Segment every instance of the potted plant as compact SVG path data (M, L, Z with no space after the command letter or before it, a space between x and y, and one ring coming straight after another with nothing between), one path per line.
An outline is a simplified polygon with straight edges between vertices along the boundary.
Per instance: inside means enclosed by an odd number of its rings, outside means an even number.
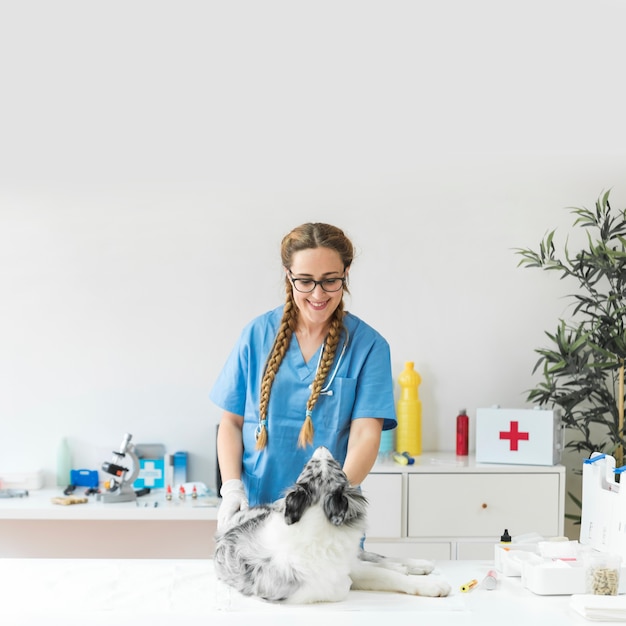
M618 467L623 464L624 426L624 363L626 356L626 210L613 209L609 201L610 190L598 197L594 209L569 208L574 217L572 229L583 229L585 244L577 252L570 251L567 239L558 252L556 245L556 229L549 232L540 243L538 249L518 248L514 251L521 257L519 266L552 271L572 284L573 290L568 297L572 306L570 319L559 319L554 331L545 333L548 341L545 346L534 350L539 356L532 373L540 371L543 375L536 386L528 391L528 400L541 406L559 409L568 437L564 449L586 454L601 450L614 456Z

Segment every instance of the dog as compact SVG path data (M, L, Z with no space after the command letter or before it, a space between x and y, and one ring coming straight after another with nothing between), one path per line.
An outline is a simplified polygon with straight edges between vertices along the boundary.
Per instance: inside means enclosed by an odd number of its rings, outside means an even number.
M235 514L226 529L216 533L214 564L217 579L248 596L255 596L268 601L293 604L342 601L351 589L395 592L425 596L446 596L450 591L450 585L436 576L423 576L432 572L434 565L429 561L414 559L393 559L362 550L360 545L366 530L367 501L358 488L351 486L340 465L326 447L318 447L293 486L287 490L284 497L271 504L254 506Z

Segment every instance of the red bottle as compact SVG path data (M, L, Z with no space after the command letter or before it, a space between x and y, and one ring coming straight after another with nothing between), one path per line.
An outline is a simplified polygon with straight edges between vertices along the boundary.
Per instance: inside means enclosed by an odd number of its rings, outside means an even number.
M469 418L466 413L466 409L461 409L456 420L456 456L468 456L469 440Z

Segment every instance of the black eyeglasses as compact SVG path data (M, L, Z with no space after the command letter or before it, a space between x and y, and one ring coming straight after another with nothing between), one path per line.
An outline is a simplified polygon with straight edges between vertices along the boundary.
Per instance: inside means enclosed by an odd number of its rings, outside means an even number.
M310 293L314 291L317 285L321 287L323 291L330 293L336 292L342 289L345 285L346 278L344 277L326 278L318 281L310 278L294 278L289 271L289 276L293 286L298 292L305 293Z

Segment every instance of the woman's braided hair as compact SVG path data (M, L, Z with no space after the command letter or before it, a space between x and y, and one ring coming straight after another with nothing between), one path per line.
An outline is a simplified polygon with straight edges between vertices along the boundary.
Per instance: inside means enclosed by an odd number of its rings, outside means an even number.
M282 319L271 351L267 360L261 386L259 408L259 423L256 447L259 451L267 446L267 412L272 385L277 372L289 346L298 321L298 310L293 297L293 288L288 276L285 277L286 301ZM354 254L353 244L342 230L332 225L321 223L307 223L295 228L283 238L281 245L281 257L283 266L287 269L291 268L293 255L298 251L323 247L336 251L342 260L344 271L351 265ZM305 420L299 435L298 446L302 448L312 444L314 434L312 413L333 363L343 330L344 307L342 299L332 316L321 361L318 367L306 408ZM347 284L343 289L348 292Z

